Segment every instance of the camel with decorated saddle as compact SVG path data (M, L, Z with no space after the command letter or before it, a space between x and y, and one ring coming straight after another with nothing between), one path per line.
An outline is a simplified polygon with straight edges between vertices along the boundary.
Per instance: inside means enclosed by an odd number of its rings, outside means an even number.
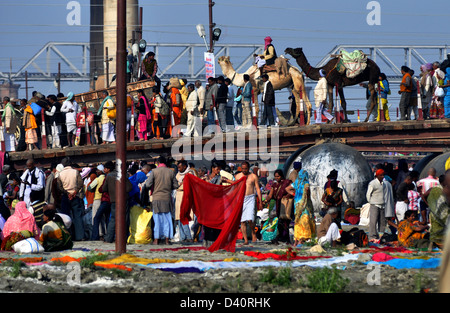
M274 90L281 90L285 88L291 89L295 98L297 109L296 108L297 116L285 121L285 117L281 115L277 108L277 112L281 123L285 126L292 126L295 122L300 112L300 104L302 99L304 105L305 121L308 126L310 122L311 116L312 106L305 89L303 73L299 69L289 64L287 59L280 55L276 60L272 71L266 72L273 86ZM250 77L250 81L255 92L254 99L257 115L259 114L258 95L263 92L263 83L260 77L260 70L256 64L247 69L247 71L243 73L237 73L232 64L229 56L222 56L218 58L218 63L222 70L223 75L229 78L235 86L240 87L244 86L243 74L248 74Z
M377 108L376 86L379 81L380 69L376 63L370 59L361 51L356 50L352 53L356 55L349 54L344 51L337 55L330 55L331 59L322 68L317 68L310 65L304 53L302 48L286 48L285 53L290 55L295 58L297 63L301 68L308 78L317 81L320 79L320 70L323 69L327 74L326 78L328 85L329 112L333 111L333 88L337 87L342 106L344 110L344 121L348 121L346 103L343 90L344 87L356 85L363 82L368 81L368 87L370 94L371 105L365 122L367 122L373 110Z

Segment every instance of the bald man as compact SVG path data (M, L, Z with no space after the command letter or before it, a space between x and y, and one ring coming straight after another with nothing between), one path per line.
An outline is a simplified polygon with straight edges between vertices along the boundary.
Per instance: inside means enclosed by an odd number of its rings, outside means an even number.
M422 179L417 182L417 189L421 196L420 203L419 201L421 224L427 224L428 222L429 208L426 199L430 191L433 187L439 186L439 181L436 177L436 169L431 167L428 171L428 176Z

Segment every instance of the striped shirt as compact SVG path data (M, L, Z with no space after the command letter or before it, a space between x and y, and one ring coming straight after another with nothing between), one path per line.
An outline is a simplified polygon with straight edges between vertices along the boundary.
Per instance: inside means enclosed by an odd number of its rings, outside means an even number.
M418 192L413 190L409 190L408 193L408 201L409 199L408 209L411 210L417 211L419 208L419 199L421 198L419 193Z
M435 178L433 176L429 176L427 177L422 179L417 182L417 188L422 187L422 193L424 193L430 189L439 185L439 181Z

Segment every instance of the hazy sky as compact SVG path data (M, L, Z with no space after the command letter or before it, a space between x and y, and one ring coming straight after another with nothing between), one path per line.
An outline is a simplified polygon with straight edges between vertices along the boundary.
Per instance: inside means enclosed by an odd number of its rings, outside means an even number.
M449 32L445 27L445 22L450 16L447 10L439 9L448 7L448 1L441 0L431 1L382 0L378 1L348 0L343 1L327 0L306 1L300 0L246 0L216 0L213 13L214 21L222 30L221 43L240 43L263 44L264 37L271 36L279 54L283 53L286 47L302 47L311 64L315 65L334 47L339 44L414 45L444 45L448 43ZM12 1L0 0L1 9L0 14L0 71L9 73L11 62L13 72L18 70L48 42L89 42L90 0L80 0L81 10L81 26L71 26L67 25L67 16L71 11L66 8L70 1L62 0L38 0L30 1L22 0ZM144 37L148 42L171 43L204 43L198 36L195 26L201 22L208 31L208 0L200 0L187 1L179 0L149 1L139 2L144 11ZM88 88L88 83L82 84L62 83L62 92L85 92ZM53 83L42 84L30 81L30 85L46 94L55 93L56 89ZM63 51L76 64L81 64L81 51ZM159 61L161 66L171 61L177 52L161 56ZM431 62L437 60L439 55L434 52L429 54L421 53ZM404 55L399 53L390 57L397 58L399 63L404 62ZM55 59L54 71L57 72L57 56L50 56ZM22 98L26 91L20 90ZM28 71L36 71L32 66ZM373 22L379 25L368 25ZM63 64L63 71L67 69Z

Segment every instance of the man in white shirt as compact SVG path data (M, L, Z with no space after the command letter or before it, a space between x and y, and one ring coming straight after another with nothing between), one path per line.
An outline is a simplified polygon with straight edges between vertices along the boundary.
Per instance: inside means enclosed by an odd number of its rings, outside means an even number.
M27 169L20 178L21 182L19 192L19 199L25 201L28 208L31 204L30 197L31 192L35 191L40 193L39 201L43 201L45 197L45 176L44 172L36 167L34 160L30 159L26 162Z
M189 94L185 105L188 117L187 122L187 128L186 133L183 135L187 137L196 136L200 136L201 132L201 120L200 116L199 107L200 103L198 93L193 84L189 84L187 87L189 92Z
M67 138L69 147L73 147L74 145L75 136L77 129L76 121L77 115L82 110L74 99L74 95L71 91L67 97L66 101L64 101L61 108L61 112L65 113L65 119L67 130Z
M379 239L378 231L384 231L386 226L385 205L385 193L384 170L380 169L375 172L375 178L369 183L368 188L366 195L367 200L370 205L369 214L370 214L369 231L369 240L373 241Z

